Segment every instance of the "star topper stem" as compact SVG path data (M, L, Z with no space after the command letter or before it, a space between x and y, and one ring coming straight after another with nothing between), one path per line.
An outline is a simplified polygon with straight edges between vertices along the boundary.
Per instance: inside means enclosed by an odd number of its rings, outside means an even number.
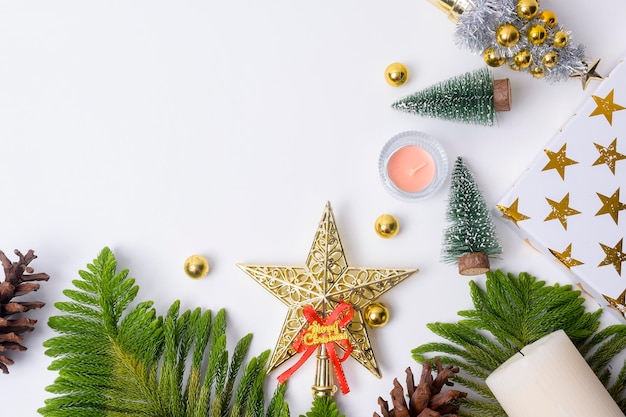
M318 348L316 358L316 372L314 382L312 389L313 397L331 397L336 393L337 389L333 382L333 377L329 359L326 349L326 345L320 345Z

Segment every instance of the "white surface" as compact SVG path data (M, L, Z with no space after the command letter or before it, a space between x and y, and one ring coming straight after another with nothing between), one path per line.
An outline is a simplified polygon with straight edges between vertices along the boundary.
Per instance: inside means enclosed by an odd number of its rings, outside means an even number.
M46 302L47 307L30 315L40 320L35 331L24 340L29 350L15 355L10 375L0 375L1 415L35 416L49 394L44 390L55 378L40 343L54 335L45 325L63 291L105 245L114 250L121 268L129 268L141 288L138 300L155 300L161 314L177 298L184 308L227 308L231 343L248 332L255 333L251 354L274 347L287 308L234 266L238 263L303 265L326 201L331 202L349 263L354 266L417 267L422 271L380 298L391 308L391 323L369 333L384 376L380 381L352 360L344 365L352 393L336 400L347 417L373 414L379 394L387 399L394 376L403 379L405 367L420 368L410 357L410 349L435 338L424 326L432 321L454 321L458 310L470 307L467 279L458 275L455 267L439 263L440 239L444 225L446 188L430 199L415 204L394 200L381 186L377 171L378 152L392 135L411 128L424 131L442 141L451 160L463 155L474 174L487 202L494 205L586 96L576 79L555 86L503 68L493 71L497 78L511 77L514 98L513 111L498 115L498 127L486 128L413 117L390 110L391 101L449 77L481 67L482 59L457 48L452 39L454 24L425 0L384 2L367 0L321 1L63 1L1 2L0 9L0 135L2 146L3 203L0 248L7 253L34 248L39 258L32 265L53 278L29 298ZM602 57L599 70L605 74L622 57L626 47L622 29L626 3L615 0L568 3L546 0L541 7L553 10L578 41L586 45L589 58ZM505 254L492 267L514 272L527 271L549 282L569 283L569 273L525 245L505 223L497 222ZM293 376L287 395L294 417L310 409L313 360ZM201 281L191 281L181 270L186 256L201 252L211 260L211 274ZM395 239L383 240L373 230L374 219L385 211L399 217L402 231ZM394 89L385 83L382 71L393 61L405 62L412 74L407 85Z

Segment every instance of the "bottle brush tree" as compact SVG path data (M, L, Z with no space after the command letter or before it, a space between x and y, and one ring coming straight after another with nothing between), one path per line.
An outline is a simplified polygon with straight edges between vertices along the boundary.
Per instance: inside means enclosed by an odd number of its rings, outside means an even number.
M420 116L478 125L490 126L494 125L495 112L507 111L511 108L510 87L508 79L494 81L490 72L486 67L478 70L457 76L433 85L425 89L402 98L392 104L393 109Z
M463 275L478 275L486 272L490 269L489 257L500 254L502 250L496 232L495 225L486 204L471 172L462 158L458 157L452 170L446 215L449 225L444 232L442 252L442 260L447 263L458 263L459 273Z
M116 259L108 248L104 248L86 270L79 272L80 278L73 281L74 288L63 291L68 300L54 304L63 314L49 318L49 326L60 335L45 341L46 354L54 358L49 369L58 371L58 378L46 389L55 396L46 400L39 413L48 417L144 416L149 417L223 417L228 416L289 417L289 410L284 398L285 384L279 385L265 408L264 385L269 350L245 362L252 335L245 335L235 346L231 357L226 347L226 315L224 309L214 313L198 309L181 312L179 301L174 302L164 317L157 315L151 301L140 302L131 308L139 289L126 270L118 272Z

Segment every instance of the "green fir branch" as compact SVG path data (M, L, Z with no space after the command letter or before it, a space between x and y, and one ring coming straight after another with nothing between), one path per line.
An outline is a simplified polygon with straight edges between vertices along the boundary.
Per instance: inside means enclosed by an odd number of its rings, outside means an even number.
M151 301L140 302L130 309L139 289L126 270L117 273L117 260L108 248L104 248L86 271L79 271L80 280L73 280L74 288L63 291L70 301L55 303L62 315L49 318L49 326L59 334L45 342L46 354L53 358L49 369L58 372L58 378L46 389L53 395L38 412L45 417L102 417L106 416L187 417L228 416L289 417L289 410L284 398L286 386L277 387L265 413L264 390L265 373L269 350L245 363L252 336L247 334L236 344L230 363L226 343L226 315L223 309L213 316L211 311L193 310L180 311L180 302L174 301L165 317L158 316Z
M464 417L475 417L488 415L494 417L507 417L484 381L489 374L521 348L559 329L565 331L623 411L626 411L626 361L616 377L612 378L610 364L626 347L626 325L614 325L598 331L602 309L586 313L581 292L573 289L571 285L549 285L526 273L510 274L499 271L488 272L484 290L472 280L469 284L474 309L459 311L458 315L463 318L456 323L431 323L426 327L448 342L427 343L412 349L412 356L419 363L438 356L442 362L452 364L461 368L462 373L454 378L454 382L469 389L472 394L468 398L461 400L462 407L458 415Z
M300 417L344 417L346 416L340 413L332 397L315 397L312 403L312 408L304 415L300 415Z

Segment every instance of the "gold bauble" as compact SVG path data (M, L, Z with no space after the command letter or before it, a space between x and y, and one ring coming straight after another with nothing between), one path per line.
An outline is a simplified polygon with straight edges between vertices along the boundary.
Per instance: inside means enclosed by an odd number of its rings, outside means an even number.
M545 71L543 67L539 66L534 66L530 69L530 73L531 73L533 77L538 78L543 78L545 75Z
M563 48L568 45L567 44L569 39L569 35L564 31L557 31L554 35L553 41L553 45L558 48Z
M550 68L554 67L558 62L559 55L555 52L554 51L550 51L545 54L542 58L542 62L545 67Z
M409 75L408 70L404 64L396 62L391 64L386 68L385 73L385 79L389 85L394 87L398 87L406 83Z
M374 302L364 307L364 320L367 325L373 328L383 327L388 322L389 318L389 311L387 307L383 304L379 302Z
M207 258L201 255L192 255L185 260L184 266L184 270L187 275L191 278L195 279L199 279L204 277L208 274L209 270L209 264Z
M395 236L399 231L399 223L397 219L393 215L389 214L382 214L376 219L375 224L375 230L378 235L383 238L391 238Z
M522 69L527 68L532 64L532 56L530 51L526 49L520 51L514 55L513 60L514 63L517 67Z
M538 19L542 21L546 27L552 28L552 27L556 26L557 22L557 18L554 12L553 12L549 10L544 10L539 14Z
M533 25L528 31L528 37L531 43L535 45L539 45L543 43L547 38L547 32L545 28L541 25Z
M486 64L491 67L497 67L502 66L505 62L505 57L501 55L496 51L494 47L491 47L484 50L483 54L483 58Z
M537 15L539 11L539 4L537 0L518 0L516 12L517 11L517 16L523 19L531 19Z
M507 23L497 28L496 35L496 39L499 45L506 47L511 47L515 45L519 41L520 35L519 30L512 24Z

